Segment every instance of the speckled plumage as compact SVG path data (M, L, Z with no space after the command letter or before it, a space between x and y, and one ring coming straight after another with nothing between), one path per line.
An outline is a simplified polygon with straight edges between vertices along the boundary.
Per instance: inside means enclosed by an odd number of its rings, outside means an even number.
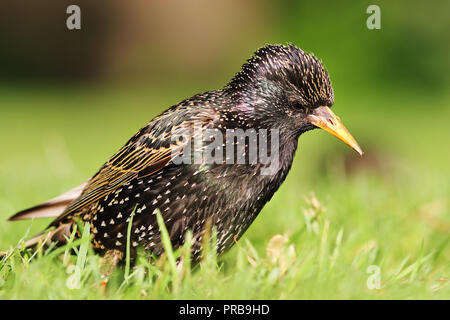
M93 245L100 250L116 249L124 253L127 240L127 228L131 213L136 210L132 221L131 242L132 249L141 246L158 256L163 250L156 218L156 210L160 210L175 248L182 246L187 229L193 231L195 243L193 250L194 256L198 254L207 220L217 229L218 247L219 253L227 250L247 229L284 180L290 169L300 134L315 127L304 120L309 110L322 105L331 106L334 101L332 88L328 73L317 58L292 45L286 46L269 45L258 50L225 88L196 95L173 106L151 121L131 138L88 182L81 193L51 224L64 234L69 234L76 216L90 222L94 236ZM182 151L180 143L171 141L172 135L184 129L192 130L194 123L201 123L202 128L215 128L223 133L227 129L278 129L280 133L280 168L274 175L260 175L260 170L264 165L260 163L254 164L191 164L177 165L172 162L171 155L174 150Z

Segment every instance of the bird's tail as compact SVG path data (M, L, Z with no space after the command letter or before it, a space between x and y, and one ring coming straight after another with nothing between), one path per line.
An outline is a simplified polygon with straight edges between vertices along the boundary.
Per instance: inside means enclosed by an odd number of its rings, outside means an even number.
M33 207L19 212L9 218L9 221L14 221L37 218L42 218L57 217L62 214L69 204L79 197L86 184L83 184L55 198ZM42 232L28 240L24 244L26 248L32 247L39 243L49 243L52 241L65 242L65 236L70 236L71 229L71 225L66 224L62 224L53 230ZM0 257L4 256L8 252L0 252Z
M41 218L56 217L62 214L69 204L79 197L84 188L86 184L83 184L53 199L47 201L41 204L25 210L19 212L9 218L9 221L15 221L29 219L37 218Z

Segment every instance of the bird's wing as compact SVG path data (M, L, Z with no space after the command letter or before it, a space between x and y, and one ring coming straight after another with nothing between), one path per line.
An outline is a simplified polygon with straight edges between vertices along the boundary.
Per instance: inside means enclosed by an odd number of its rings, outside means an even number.
M180 115L174 120L170 115L170 110L156 118L143 128L102 167L93 178L92 177L78 199L71 203L63 213L51 225L55 225L69 217L82 211L87 207L103 197L125 185L137 177L142 177L150 175L160 170L168 164L171 159L182 151L185 144L191 142L193 126L201 120L201 126L204 127L215 121L210 114L204 113L195 116L186 121L184 115ZM185 137L182 139L178 139L181 135ZM172 139L176 135L177 139Z

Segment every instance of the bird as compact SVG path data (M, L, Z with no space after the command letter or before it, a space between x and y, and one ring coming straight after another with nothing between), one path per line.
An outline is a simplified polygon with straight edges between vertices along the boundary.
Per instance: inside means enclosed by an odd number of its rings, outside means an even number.
M192 233L192 257L199 257L208 226L215 228L218 254L225 252L241 237L287 177L292 165L300 136L307 131L320 128L342 140L362 156L363 152L356 141L331 109L334 103L334 93L328 71L314 54L306 52L292 44L268 45L257 49L230 81L221 89L204 92L175 104L146 124L84 184L62 195L37 206L20 212L11 217L10 221L37 218L55 218L44 232L27 241L26 246L34 246L45 237L62 245L72 233L77 221L89 222L91 228L93 249L104 255L116 253L120 260L126 252L127 242L133 256L139 247L157 257L164 252L160 227L156 216L161 215L174 250L183 245L188 231ZM272 163L254 158L253 145L261 149L264 141L268 142L265 146L269 158L273 156ZM201 132L210 132L213 138L206 138ZM208 150L210 157L196 155ZM244 159L239 159L237 150L241 150ZM227 139L231 131L237 139ZM237 130L245 136L236 136Z

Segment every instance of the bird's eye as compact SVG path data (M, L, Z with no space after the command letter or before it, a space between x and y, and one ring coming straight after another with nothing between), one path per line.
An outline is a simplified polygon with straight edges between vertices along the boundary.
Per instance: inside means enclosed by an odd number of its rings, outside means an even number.
M291 104L295 109L299 110L306 111L306 108L297 100L293 100L292 99Z

